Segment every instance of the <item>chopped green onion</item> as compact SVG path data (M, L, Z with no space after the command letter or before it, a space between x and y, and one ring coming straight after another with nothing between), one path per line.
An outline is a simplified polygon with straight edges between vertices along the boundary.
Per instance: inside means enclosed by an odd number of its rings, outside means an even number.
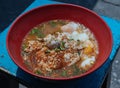
M53 49L57 52L59 52L61 50L58 48Z
M38 74L42 74L40 70L38 70L37 69L36 74L40 75Z
M61 44L64 48L65 43L63 40L61 43Z
M65 25L66 23L63 21L59 21L57 22L61 25Z
M60 46L60 50L64 50L66 49Z
M61 75L63 76L67 76L67 72L64 70L63 70Z
M65 42L61 41L60 48L59 46L60 50L65 50Z
M50 53L50 50L46 50L45 53Z
M60 44L60 46L56 47L54 50L58 52L58 51L63 50L65 50L65 46L64 48L65 42L62 41Z
M44 35L42 30L39 30L39 33L37 33L37 36L41 38L45 37L45 35Z
M74 70L74 75L78 75L80 70L76 65L73 66Z
M53 27L55 27L57 24L57 22L51 21L48 23Z
M24 51L26 47L27 49L27 45L25 44L23 44L22 47L22 48Z
M31 34L35 34L39 32L39 29L35 28L33 28L30 33Z
M30 34L35 35L36 35L41 38L43 38L45 36L42 29L34 28L33 28L30 33Z

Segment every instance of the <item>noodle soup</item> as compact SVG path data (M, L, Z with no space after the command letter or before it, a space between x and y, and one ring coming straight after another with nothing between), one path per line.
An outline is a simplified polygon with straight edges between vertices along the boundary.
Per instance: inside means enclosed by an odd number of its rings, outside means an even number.
M79 23L67 20L50 20L52 21L45 22L36 26L33 28L31 30L25 37L22 43L21 50L21 54L23 58L23 60L28 69L32 71L36 74L43 76L52 77L52 78L59 77L71 77L73 76L82 74L89 70L93 66L96 61L97 56L99 52L97 40L96 39L92 32L86 27L82 24L79 24Z

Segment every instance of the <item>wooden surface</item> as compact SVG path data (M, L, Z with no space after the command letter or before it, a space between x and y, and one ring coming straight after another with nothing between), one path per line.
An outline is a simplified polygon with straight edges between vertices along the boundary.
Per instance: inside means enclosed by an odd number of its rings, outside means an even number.
M35 78L21 70L11 59L8 54L6 47L6 38L8 31L10 27L10 25L3 31L0 33L0 70L5 72L6 73L7 73L13 77L17 79L25 84L29 86L32 86L36 88L42 86L44 86L44 88L52 87L57 88L75 88L73 87L82 88L99 88L101 85L105 76L106 76L106 74L109 70L109 68L111 64L114 59L114 57L116 54L118 47L119 49L120 43L120 21L115 20L108 17L102 16L101 16L104 20L109 26L111 29L113 37L114 42L112 51L108 59L104 65L99 69L93 73L89 75L88 76L81 79L76 80L68 82L55 83L51 83L39 80L40 79ZM52 4L59 3L59 2L44 0L37 0L33 2L23 13L32 9L36 7L41 6L48 4Z

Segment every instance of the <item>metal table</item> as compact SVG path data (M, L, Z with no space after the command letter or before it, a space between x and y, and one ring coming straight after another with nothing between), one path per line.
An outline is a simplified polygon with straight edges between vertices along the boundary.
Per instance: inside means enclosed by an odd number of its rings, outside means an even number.
M101 68L100 68L91 74L87 76L80 79L64 82L58 82L60 83L52 82L52 83L41 80L34 77L21 70L11 59L8 54L6 47L6 37L9 29L11 25L10 25L1 32L0 33L0 74L3 74L3 77L5 74L5 78L7 75L7 79L10 80L11 84L9 87L12 88L16 88L14 84L16 81L16 83L20 82L27 86L31 88L31 87L38 88L71 88L98 88L103 87L103 88L107 87L102 84L106 84L106 82L109 82L104 80L110 80L108 79L104 79L108 76L110 76L109 73L110 75L111 66L117 51L120 45L120 40L119 42L120 36L120 21L115 20L111 18L105 16L101 16L106 23L108 24L111 29L113 37L113 48L111 53L108 59ZM37 0L30 3L32 4L28 6L22 13L22 14L36 7L41 6L48 4L50 4L61 3L59 2L47 0Z

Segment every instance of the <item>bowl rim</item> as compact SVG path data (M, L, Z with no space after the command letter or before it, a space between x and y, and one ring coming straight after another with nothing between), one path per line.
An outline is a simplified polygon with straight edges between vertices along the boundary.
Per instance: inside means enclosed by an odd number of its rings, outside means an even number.
M57 80L55 81L60 80L69 80L83 77L88 75L99 69L107 60L112 50L113 42L112 34L110 29L108 25L106 23L98 14L91 10L85 7L77 5L72 4L60 3L58 4L49 4L47 5L39 6L28 11L20 15L15 19L11 25L11 26L8 32L6 42L7 49L10 56L14 63L24 71L30 74L31 75L36 77L39 78L50 80ZM70 77L65 77L55 78L43 76L38 75L31 72L23 67L17 63L12 55L10 50L9 49L9 44L8 40L9 40L10 33L13 27L20 18L21 20L21 18L35 10L44 8L45 7L50 7L51 6L70 6L83 9L84 10L88 12L93 14L94 15L103 22L103 23L106 27L106 29L109 33L110 39L110 47L108 51L109 51L107 55L106 54L104 58L107 58L103 61L105 62L100 65L100 66L93 70L90 70L80 75L78 75Z

